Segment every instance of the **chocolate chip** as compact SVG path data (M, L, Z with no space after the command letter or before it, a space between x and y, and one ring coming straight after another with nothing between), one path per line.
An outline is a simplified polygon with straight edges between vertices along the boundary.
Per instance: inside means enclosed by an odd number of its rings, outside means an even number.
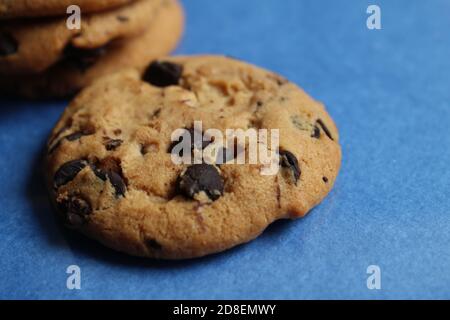
M324 123L321 119L318 119L316 122L316 124L318 124L329 138L332 140L334 140L331 134L331 133Z
M145 243L150 250L156 250L158 251L162 249L162 245L155 240L156 239L149 238L147 239L145 239Z
M83 132L79 131L74 133L73 133L66 136L64 137L69 141L74 141L79 139L84 135Z
M10 34L2 32L1 34L0 32L0 56L6 56L11 55L17 52L18 48L18 44L17 42Z
M96 63L98 59L106 53L106 47L103 47L91 49L81 49L70 45L65 48L64 53L65 60L69 63L73 65L82 70L84 70Z
M90 164L91 169L97 177L104 181L108 180L107 179L107 172L106 172L99 168L94 164Z
M77 140L83 136L83 133L79 131L74 133L73 133L63 137L54 144L48 151L49 154L53 153L61 144L61 142L65 139L67 139L69 141L73 141Z
M312 138L316 138L316 139L320 138L320 130L318 126L316 124L313 128L313 131L311 135Z
M114 160L109 160L107 158L102 161L96 164L91 163L90 166L96 176L100 179L104 181L109 180L111 184L115 190L115 194L117 197L125 195L126 191L126 185L123 178L121 174L121 169L119 165L115 164L111 164Z
M181 193L186 196L201 201L200 195L201 196L203 192L210 200L215 201L223 194L224 186L224 182L218 170L215 166L207 164L195 164L188 167L181 175L178 182L178 188Z
M322 180L324 181L322 182L328 183L329 180L328 179L326 176L323 176Z
M88 163L84 160L79 159L81 160L74 160L67 162L60 167L56 172L54 176L54 186L55 188L59 188L60 186L64 185L73 180L76 176L87 164Z
M174 147L181 143L182 143L185 138L190 139L191 149L192 152L195 149L199 149L201 148L203 150L213 141L209 140L203 140L203 133L197 131L195 134L195 130L194 128L190 128L188 129L184 129L188 131L186 134L186 132L178 138L178 140L173 141L169 147L168 152L168 153L172 153ZM184 152L183 154L183 149L181 149L178 155L183 158ZM196 141L194 138L194 134L198 137Z
M148 153L148 149L146 144L141 144L140 147L140 152L142 156L146 155Z
M149 66L145 72L143 76L143 80L155 86L160 87L165 87L173 85L178 85L184 68L180 65L169 62L165 62L153 61Z
M110 139L106 141L105 146L106 150L111 151L111 150L115 150L118 147L123 143L123 140L119 139Z
M87 126L81 130L65 136L63 137L59 140L50 148L49 147L48 153L50 154L56 149L60 146L61 142L65 139L69 141L74 141L79 139L83 136L85 136L90 135L95 133L95 128L92 126Z
M124 196L126 192L126 186L124 181L122 177L118 173L111 171L110 170L107 174L107 178L108 177L110 182L114 188L117 197L122 196Z
M66 222L67 223L72 226L79 226L85 223L88 215L92 214L92 208L88 201L80 196L76 195L72 195L67 199L65 199L58 203L58 208L64 213Z
M298 180L300 178L301 172L298 162L297 157L296 159L295 155L288 151L282 150L280 152L280 162L282 167L289 168L292 172L295 182L296 185Z

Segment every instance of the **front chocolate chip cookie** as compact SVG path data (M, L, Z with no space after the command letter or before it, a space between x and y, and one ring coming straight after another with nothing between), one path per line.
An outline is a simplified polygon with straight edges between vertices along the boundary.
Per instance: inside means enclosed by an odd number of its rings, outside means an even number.
M324 107L304 93L298 86L273 73L234 59L218 56L193 56L189 57L168 57L151 62L139 71L131 69L100 79L77 96L64 113L51 135L47 157L47 174L50 192L66 224L114 249L134 255L168 259L192 258L222 251L255 238L271 223L277 219L302 217L325 197L332 188L340 167L341 155L338 131ZM252 133L258 134L266 130L267 136L256 135L256 149L267 146L275 157L266 163L260 154L253 158ZM241 141L238 132L248 134Z

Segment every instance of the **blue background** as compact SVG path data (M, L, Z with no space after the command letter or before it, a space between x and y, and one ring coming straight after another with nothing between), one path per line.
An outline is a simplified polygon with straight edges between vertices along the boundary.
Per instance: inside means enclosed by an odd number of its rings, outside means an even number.
M56 223L42 182L41 159L46 137L68 102L31 102L2 99L0 103L0 298L146 298L150 299L243 298L450 298L450 169L450 1L372 1L226 0L222 1L186 0L187 30L177 53L220 53L237 57L280 73L300 85L315 98L324 102L340 130L343 153L343 165L334 190L312 213L302 220L277 222L255 241L223 253L195 260L175 262L153 261L125 256L63 229ZM73 264L80 265L82 274L82 289L70 291L66 287L66 267ZM380 5L382 12L382 30L368 30L366 9L371 2ZM368 290L366 268L371 264L379 265L382 273L382 290Z

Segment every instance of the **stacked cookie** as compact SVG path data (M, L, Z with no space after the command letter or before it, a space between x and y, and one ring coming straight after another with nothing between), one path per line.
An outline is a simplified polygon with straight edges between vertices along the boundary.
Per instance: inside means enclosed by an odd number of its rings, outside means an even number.
M177 0L66 0L54 1L0 0L0 75L0 89L3 94L17 94L29 97L59 97L71 95L90 84L99 77L130 67L141 69L156 58L167 54L175 48L182 34L184 21L182 9ZM66 13L70 5L77 5L81 10L80 28L74 28L67 23L71 15Z

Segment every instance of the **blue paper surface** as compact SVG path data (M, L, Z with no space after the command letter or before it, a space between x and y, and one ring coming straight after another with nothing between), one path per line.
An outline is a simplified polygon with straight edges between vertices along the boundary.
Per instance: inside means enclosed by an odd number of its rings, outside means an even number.
M450 298L450 18L450 0L415 1L379 1L349 0L344 1L290 0L184 0L188 27L177 54L211 53L227 54L278 72L301 86L316 99L324 102L339 127L343 152L342 167L334 189L327 198L303 220L277 222L256 240L226 252L195 260L174 262L154 261L130 257L113 251L61 228L55 221L42 181L41 162L46 137L68 102L32 102L0 99L0 298L41 298L88 299L92 298L161 299L217 299L390 298ZM368 4L377 4L381 7L382 30L368 30L366 26ZM66 286L66 267L77 264L81 269L81 290L69 290ZM368 290L366 282L368 265L378 265L381 270L381 290Z

